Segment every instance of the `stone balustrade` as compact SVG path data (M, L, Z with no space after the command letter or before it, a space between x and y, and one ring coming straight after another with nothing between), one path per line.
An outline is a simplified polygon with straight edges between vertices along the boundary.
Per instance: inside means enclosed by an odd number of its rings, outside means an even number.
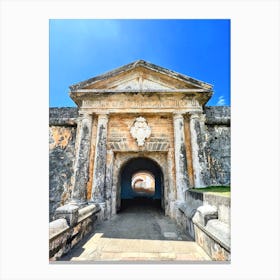
M58 260L59 258L68 252L81 240L88 234L91 232L94 227L100 209L99 205L92 204L84 207L80 209L77 206L68 204L61 207L57 208L55 215L56 220L49 223L49 260L52 261Z
M186 231L206 252L210 256L212 260L221 261L229 261L231 248L230 243L230 198L207 193L201 193L190 191L187 192L186 198L186 202L180 204L179 209L178 216L176 217L177 223L184 227Z

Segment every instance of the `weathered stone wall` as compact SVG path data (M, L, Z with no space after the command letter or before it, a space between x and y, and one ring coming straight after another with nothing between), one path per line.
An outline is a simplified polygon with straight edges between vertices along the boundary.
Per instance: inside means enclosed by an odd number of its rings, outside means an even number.
M218 106L220 107L206 107L205 110L206 119L205 122L207 130L207 140L205 152L206 153L207 167L209 175L206 184L209 185L230 185L231 166L231 162L230 158L231 154L230 113L230 107Z
M49 115L49 217L50 221L53 220L54 211L58 207L63 205L69 201L71 193L71 177L73 173L73 165L75 157L76 122L77 112L77 108L50 108Z
M107 169L106 182L107 193L107 197L112 197L112 207L107 206L108 209L111 209L112 213L115 214L115 209L120 207L120 188L119 173L125 160L140 157L145 157L156 161L162 170L165 190L161 193L165 194L162 203L166 214L172 216L171 206L174 202L175 196L174 184L175 180L175 170L173 162L174 158L174 140L173 115L161 115L141 114L146 120L148 125L151 129L151 135L145 142L144 147L139 147L136 141L131 135L130 130L135 120L140 115L124 114L122 115L114 115L110 116L108 126L108 136L107 149L114 151L114 164L112 179L107 175L110 174ZM106 167L110 169L110 165ZM173 159L171 163L170 159ZM109 206L111 203L107 203Z
M56 208L69 202L73 185L71 178L74 173L73 168L75 158L76 122L78 115L78 108L50 108L49 141L50 153L49 157L50 161L49 165L50 203L50 220L53 220L53 215ZM205 134L197 140L208 140L204 145L204 153L203 157L207 160L204 178L206 185L230 185L230 107L207 107L204 109L205 117ZM168 156L168 163L170 166L167 176L171 190L173 194L173 185L175 178L174 155L174 127L172 115L144 114L143 116L151 128L152 134L146 141L145 146L145 152L165 152ZM115 115L111 114L108 120L107 151L111 151L110 156L119 152L139 152L143 149L138 147L136 141L130 134L130 129L137 115L117 114ZM96 135L97 117L93 116L91 158L94 158L94 151ZM190 141L186 141L186 150L188 162L187 166L189 175L192 174ZM93 175L93 160L91 160L89 169L88 198L90 200ZM186 139L190 139L190 134L189 129L185 129ZM113 182L106 182L108 186ZM107 169L107 174L111 173Z
M78 108L69 107L65 107L57 108L59 107L54 107L49 109L49 124L52 125L62 125L60 126L76 125L76 120L78 116Z

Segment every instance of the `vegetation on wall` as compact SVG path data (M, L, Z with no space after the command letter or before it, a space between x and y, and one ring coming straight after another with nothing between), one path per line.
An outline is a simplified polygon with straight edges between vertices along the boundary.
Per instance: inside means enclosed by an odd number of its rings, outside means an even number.
M189 191L199 192L203 192L203 193L207 192L208 193L212 193L218 195L226 196L229 197L230 195L230 186L207 186L209 187L203 188L192 189Z

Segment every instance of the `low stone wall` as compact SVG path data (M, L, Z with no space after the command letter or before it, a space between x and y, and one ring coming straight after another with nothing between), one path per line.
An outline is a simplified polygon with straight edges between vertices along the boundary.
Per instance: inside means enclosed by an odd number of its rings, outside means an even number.
M206 252L213 260L222 261L230 261L230 198L208 193L202 193L189 190L186 195L186 202L179 205L176 219L178 224L184 227L187 232Z
M100 209L99 205L94 205L94 204L86 206L80 209L78 206L70 205L69 204L58 208L55 213L56 220L52 221L49 225L49 260L54 261L59 260L60 257L68 252L81 240L89 233L93 230Z
M223 222L218 219L218 213L217 208L209 205L199 206L192 220L194 228L195 237L195 241L200 245L213 260L220 261L230 261L230 228L229 224Z

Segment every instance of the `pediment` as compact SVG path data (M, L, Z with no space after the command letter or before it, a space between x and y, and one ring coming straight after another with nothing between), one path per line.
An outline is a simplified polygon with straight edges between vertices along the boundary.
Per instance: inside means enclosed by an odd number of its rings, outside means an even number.
M140 90L148 91L186 89L200 89L211 90L212 86L208 84L192 78L167 69L141 60L121 67L114 70L93 78L87 80L74 85L70 86L70 91L89 90L116 90L118 91L123 90L127 91L130 90L135 91Z
M109 94L135 94L133 93L147 94L147 93L164 95L180 93L190 97L195 96L199 103L203 105L208 101L212 94L212 85L153 64L140 60L139 60L98 76L70 86L70 96L79 107L85 99L86 100L93 99L101 95L106 96Z

